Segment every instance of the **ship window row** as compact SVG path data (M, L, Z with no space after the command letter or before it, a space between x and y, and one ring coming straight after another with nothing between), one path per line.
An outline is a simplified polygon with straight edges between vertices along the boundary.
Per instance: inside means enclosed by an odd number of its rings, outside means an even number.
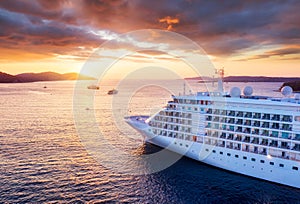
M201 100L185 99L176 99L176 98L172 101L170 101L170 102L182 104L188 104L197 105L195 104L202 105L212 105L213 103L213 101L205 100Z
M180 122L175 123L177 122L168 122L168 123L157 121L159 122L155 121L151 121L147 124L150 124L148 125L155 128L159 128L167 130L174 130L179 131L177 130L191 129L191 121L185 121L178 123Z
M267 128L278 129L291 130L292 125L289 124L291 123L283 123L279 121L265 121L246 119L236 118L228 117L210 116L210 115L205 117L206 121L218 122L232 124L242 125L247 126L262 127Z
M223 138L227 135L224 135L231 132L241 134L243 135L248 134L267 137L273 137L285 139L300 140L300 134L296 133L286 132L286 130L271 130L259 128L242 127L242 126L231 125L221 124L223 125L217 124L212 124L208 123L205 127L206 131L206 135L210 135L211 131L215 131L214 134L221 134ZM222 130L222 133L217 133Z
M191 136L193 135L185 135L187 132L187 134L191 134L191 128L180 128L182 129L174 128L173 127L172 132L170 131L168 131L160 129L153 128L153 133L157 135L164 136L172 137L177 138L179 137L180 139L191 140ZM176 131L178 132L173 132Z
M292 166L292 169L298 171L299 168L296 166ZM284 166L285 165L281 163L280 162L278 166L283 168ZM271 161L268 163L273 166L275 165L275 163ZM256 160L256 158L251 158L251 161L255 162ZM261 161L259 162L264 164L265 162L265 160L259 160ZM223 151L220 151L219 154L222 155L224 154ZM247 160L247 156L243 156L243 159L246 160ZM239 158L239 155L235 154L235 157L238 158ZM227 156L231 156L231 153L227 153ZM216 153L216 151L214 150L211 152ZM208 151L208 149L205 150Z
M218 122L225 123L242 125L247 126L263 127L268 128L277 129L281 128L286 130L290 130L292 126L290 122L276 121L263 121L255 119L250 118L237 118L226 116L221 116L217 115L213 116L211 115L207 115L205 118L206 121ZM280 125L281 123L281 127Z
M241 141L241 137L244 136L249 136L268 139L275 138L291 141L289 140L295 140L300 141L300 134L298 133L294 133L279 131L261 129L249 128L244 128L231 126L219 129L218 127L214 126L206 126L205 136L210 136L231 139L233 139L233 134L237 135L238 136L234 139L237 140Z
M185 113L173 111L160 111L158 115L154 116L157 117L162 117L169 116L183 118L191 118L192 116L192 114L190 113Z
M258 145L274 147L285 149L289 149L297 151L300 151L300 144L295 142L291 140L280 140L273 138L264 138L252 136L242 135L230 133L228 133L230 134L222 132L220 135L220 132L215 132L208 130L205 135L208 136L215 138L221 138L219 139L229 140L254 144L258 144Z
M259 119L276 121L291 122L293 117L290 115L271 114L267 113L249 112L240 111L230 110L213 109L209 108L207 111L208 114L212 114L217 115L240 117L244 118L248 118ZM296 121L296 117L297 117L296 115L295 119ZM299 116L299 120L300 122L300 118Z
M190 120L178 119L172 118L167 119L169 120L153 120L148 123L150 126L154 126L162 128L162 127L167 128L167 126L165 125L169 124L168 128L169 127L171 126L169 125L188 125L188 126L192 125L192 121Z
M195 141L199 142L200 143L204 143L210 145L222 147L225 147L229 149L233 149L241 151L249 152L257 154L265 155L269 155L273 157L276 157L285 159L289 159L293 160L300 161L300 154L297 152L292 152L291 150L287 149L280 149L279 146L274 147L270 146L257 146L253 144L250 144L233 141L229 141L216 138L205 138L202 140L200 140L204 137L197 137ZM296 144L297 149L299 149L299 144ZM278 141L274 141L274 143L276 142ZM294 147L293 150L295 150Z

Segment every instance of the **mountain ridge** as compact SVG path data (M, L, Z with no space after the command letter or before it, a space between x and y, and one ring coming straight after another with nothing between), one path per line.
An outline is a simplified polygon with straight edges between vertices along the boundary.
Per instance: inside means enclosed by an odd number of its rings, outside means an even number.
M68 73L62 74L54 72L50 72L32 73L23 73L15 75L11 75L3 72L0 72L0 83L24 83L29 82L48 81L54 81L73 80L94 80L95 78L83 75L76 73Z
M226 76L228 77L224 77L223 80L225 82L285 82L296 81L300 81L300 77L276 77L258 76ZM184 79L191 80L197 80L200 82L198 83L207 82L217 81L217 78L205 77L194 77L190 78L186 78Z

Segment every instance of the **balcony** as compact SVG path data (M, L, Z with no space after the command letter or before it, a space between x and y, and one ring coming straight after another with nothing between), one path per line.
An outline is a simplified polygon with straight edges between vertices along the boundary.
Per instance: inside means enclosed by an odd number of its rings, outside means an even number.
M270 114L264 114L262 118L264 120L270 120Z
M260 145L264 145L267 146L268 145L268 141L266 140L262 140L262 143L261 141Z
M252 113L248 112L245 114L246 119L247 118L252 118Z
M253 115L253 118L256 119L260 119L261 118L261 114L256 113L256 114Z
M278 145L277 141L275 142L273 141L268 145L272 147L277 147Z
M238 112L236 116L239 117L243 117L243 112Z

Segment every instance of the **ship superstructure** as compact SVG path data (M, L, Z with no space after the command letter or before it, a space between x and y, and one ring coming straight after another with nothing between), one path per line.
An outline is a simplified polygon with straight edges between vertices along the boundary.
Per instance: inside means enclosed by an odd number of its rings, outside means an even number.
M284 98L271 98L263 96L252 96L252 88L247 86L244 90L244 94L240 94L240 90L234 86L228 95L222 92L200 92L192 95L172 96L173 100L168 102L166 107L161 110L156 114L150 117L131 116L126 118L127 122L142 133L145 137L146 141L182 154L186 156L217 167L254 177L295 187L300 188L300 98L298 93L292 96L290 86L283 89Z

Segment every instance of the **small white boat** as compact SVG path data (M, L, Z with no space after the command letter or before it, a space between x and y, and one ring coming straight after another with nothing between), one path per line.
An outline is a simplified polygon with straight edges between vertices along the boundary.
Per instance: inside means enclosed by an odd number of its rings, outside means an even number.
M117 94L118 92L118 90L114 89L110 90L109 90L107 94L110 95Z
M91 89L99 90L100 88L100 87L96 85L90 85L86 88Z

